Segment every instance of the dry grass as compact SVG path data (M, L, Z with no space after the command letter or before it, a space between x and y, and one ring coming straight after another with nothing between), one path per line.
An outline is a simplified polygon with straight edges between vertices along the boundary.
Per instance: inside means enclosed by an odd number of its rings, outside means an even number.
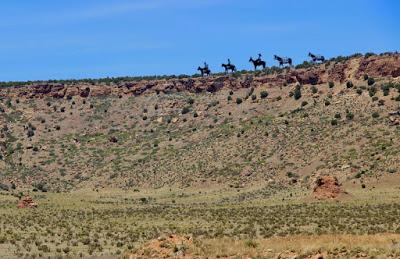
M393 254L400 255L400 234L378 234L376 235L326 235L312 236L296 235L285 237L277 237L266 239L244 240L228 238L218 239L205 239L197 241L192 251L195 254L201 254L208 257L229 256L249 256L253 257L258 256L274 256L277 254L291 251L300 255L310 255L322 252L333 251L338 250L351 252L354 251L363 251L371 255L377 254L381 253L383 259L383 250L386 255Z

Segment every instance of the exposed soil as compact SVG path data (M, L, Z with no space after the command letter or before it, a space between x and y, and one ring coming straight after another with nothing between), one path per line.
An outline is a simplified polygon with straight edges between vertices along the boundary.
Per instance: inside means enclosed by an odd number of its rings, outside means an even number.
M313 194L316 199L333 199L337 198L342 194L348 194L343 190L342 185L341 185L336 177L332 176L324 175L326 176L321 176L317 177L314 183Z

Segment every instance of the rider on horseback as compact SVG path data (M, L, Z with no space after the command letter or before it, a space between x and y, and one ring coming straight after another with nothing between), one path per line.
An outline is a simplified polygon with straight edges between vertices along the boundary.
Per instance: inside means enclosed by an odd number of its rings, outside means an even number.
M208 69L209 68L207 63L205 61L204 63L204 69Z
M262 55L259 53L258 55L258 59L257 57L256 62L260 62L261 60Z

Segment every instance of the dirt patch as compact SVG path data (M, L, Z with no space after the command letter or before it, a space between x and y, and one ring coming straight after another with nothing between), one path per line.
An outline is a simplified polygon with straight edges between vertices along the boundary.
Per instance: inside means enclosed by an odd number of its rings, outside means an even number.
M193 255L190 255L188 252L189 247L191 247L193 243L192 237L186 236L170 235L167 237L160 237L156 239L151 241L140 248L132 254L127 255L123 258L129 259L144 258L193 258Z
M33 201L33 199L29 196L27 196L25 197L19 201L18 205L16 206L19 208L35 208L37 207L37 203Z
M325 175L327 176L318 176L314 182L313 195L316 199L334 199L338 198L341 194L345 194L346 193L343 189L337 178L333 176L329 176Z

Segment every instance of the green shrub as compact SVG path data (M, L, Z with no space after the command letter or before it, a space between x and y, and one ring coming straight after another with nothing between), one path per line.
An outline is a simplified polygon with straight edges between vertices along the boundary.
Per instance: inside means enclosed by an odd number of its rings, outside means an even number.
M268 97L269 93L266 91L261 91L260 96L261 99L264 99Z
M356 90L357 94L361 95L363 91L361 91L363 90L359 88Z
M380 116L378 112L373 112L372 115L373 118L378 118Z
M374 86L370 86L372 87L369 87L368 92L369 90L369 96L372 97L376 94L377 90Z
M232 99L231 95L230 94L227 98L228 101L231 101Z
M333 116L337 119L340 119L341 118L341 114L339 113L337 113Z
M315 86L312 86L311 89L312 93L315 94L319 91L318 90Z
M354 114L350 112L348 112L346 113L346 117L348 120L352 120L354 118Z
M184 107L181 112L182 114L186 114L190 112L190 108L188 107Z
M0 190L9 191L9 186L5 184L1 183L0 184Z
M369 77L366 73L363 77L365 81L368 80Z
M307 105L309 103L307 101L303 101L301 104L302 107L303 105L303 107Z
M388 96L390 92L390 86L389 84L385 84L381 86L381 88L383 92L384 97L385 96Z
M298 175L295 173L291 172L287 172L287 177L292 178L298 178Z
M354 86L352 82L353 81L348 81L346 84L347 89L348 88L352 88Z
M253 101L257 99L257 97L254 93L252 96L251 94L251 98Z
M335 126L339 123L338 122L336 119L332 119L331 121L331 125L334 126Z
M328 84L329 88L333 88L335 84L333 83L335 82L329 82Z
M237 99L236 97L236 102L237 104L241 104L242 103L242 99L238 97Z
M367 81L368 85L371 86L375 84L375 79L371 77L369 77Z
M192 98L190 98L187 100L188 104L192 105L194 103L194 99Z
M299 85L297 85L293 94L294 99L296 100L300 99L302 95L301 92L301 86Z

